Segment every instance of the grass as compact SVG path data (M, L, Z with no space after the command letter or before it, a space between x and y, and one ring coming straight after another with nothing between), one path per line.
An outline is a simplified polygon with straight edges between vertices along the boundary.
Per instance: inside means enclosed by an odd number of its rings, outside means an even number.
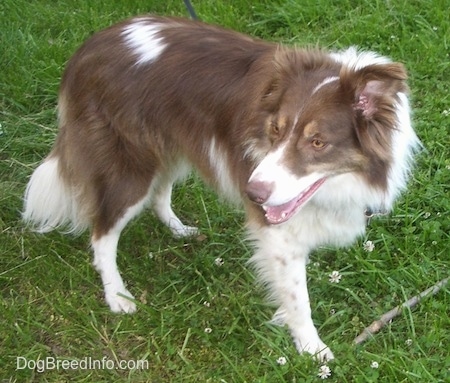
M27 179L37 164L49 151L56 133L55 109L58 84L65 62L88 35L125 17L151 11L159 14L187 15L182 1L146 1L3 0L0 4L0 285L1 296L0 341L0 375L4 382L115 382L316 382L319 365L308 356L298 356L285 329L267 324L274 310L264 300L264 292L245 265L252 250L243 240L243 213L222 203L194 177L176 190L174 205L186 222L198 225L205 237L192 240L174 240L150 213L128 226L120 244L119 261L124 277L140 303L136 315L112 315L103 303L100 279L92 267L87 234L76 238L55 233L43 236L27 232L20 220L21 200ZM366 236L349 249L323 249L312 255L309 271L313 316L323 337L338 358L329 364L332 371L331 382L445 382L450 373L449 287L400 316L367 343L355 348L351 341L365 327L384 312L447 276L450 250L450 162L449 29L448 0L350 1L223 1L192 1L200 18L267 39L289 44L314 45L337 48L353 45L377 51L405 63L409 70L415 127L426 148L419 157L409 188L390 217L372 221ZM47 369L16 369L19 356L32 361L52 357L61 360L146 360L149 366L143 369ZM329 284L328 273L338 269L343 276L340 284ZM376 247L372 252L363 251L363 243L370 239ZM286 357L286 365L277 364L278 357ZM222 267L215 264L217 257L224 260ZM379 368L371 368L373 360L379 364Z

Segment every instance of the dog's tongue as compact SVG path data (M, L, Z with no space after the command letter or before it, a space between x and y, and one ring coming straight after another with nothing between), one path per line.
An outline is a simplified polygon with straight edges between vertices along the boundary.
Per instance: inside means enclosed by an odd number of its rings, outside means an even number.
M297 198L282 205L276 206L265 206L264 208L266 213L265 216L269 223L274 224L281 223L285 221L289 218L288 216L290 212L293 212L297 204Z
M263 206L265 212L265 216L269 224L279 224L287 221L297 212L299 208L307 202L320 187L324 182L327 178L322 178L317 181L310 186L302 192L295 198L288 202L281 205L275 206Z

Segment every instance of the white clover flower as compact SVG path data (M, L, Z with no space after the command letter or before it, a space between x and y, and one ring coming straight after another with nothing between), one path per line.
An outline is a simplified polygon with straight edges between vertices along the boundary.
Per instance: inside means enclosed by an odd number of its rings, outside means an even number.
M204 331L206 334L210 334L212 332L212 328L208 327L204 329Z
M211 304L209 304L211 303L205 300L203 303L204 306L209 308Z
M405 345L409 347L413 344L413 343L412 339L408 339L405 341Z
M379 363L375 361L372 361L371 365L369 366L374 369L378 369L379 367Z
M329 282L334 283L339 283L342 277L342 275L338 272L340 271L334 271L330 274L329 275Z
M219 258L216 258L214 262L216 266L222 266L224 265L224 261L221 257L217 257Z
M326 379L331 376L331 369L326 365L322 365L319 369L318 377L320 377L322 379Z
M285 357L279 357L277 360L277 364L280 365L284 365L288 362L287 361Z
M367 241L363 244L363 247L364 251L368 252L372 252L374 250L375 246L372 241L369 240Z

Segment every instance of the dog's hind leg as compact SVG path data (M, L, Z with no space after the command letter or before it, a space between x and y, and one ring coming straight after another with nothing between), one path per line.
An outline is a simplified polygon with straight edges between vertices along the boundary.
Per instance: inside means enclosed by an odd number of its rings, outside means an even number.
M149 196L145 196L135 204L128 207L122 215L116 219L114 223L106 230L101 229L102 225L94 224L93 232L91 240L92 247L94 251L94 266L101 276L104 288L105 299L112 312L120 312L131 313L136 310L136 305L132 300L134 299L132 295L126 288L119 271L116 260L117 256L117 247L120 235L125 226L144 209Z
M155 179L155 185L152 194L152 206L157 216L172 232L175 237L184 237L196 235L199 230L195 227L184 225L173 211L171 205L172 186L175 181L186 176L190 172L190 167L184 166L178 166L176 173L167 174L161 175Z

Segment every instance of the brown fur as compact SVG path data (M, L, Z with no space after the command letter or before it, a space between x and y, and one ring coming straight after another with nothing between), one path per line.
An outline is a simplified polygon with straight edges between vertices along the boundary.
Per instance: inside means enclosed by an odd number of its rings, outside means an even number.
M69 223L73 232L92 226L93 264L101 276L106 300L112 311L131 313L137 309L117 267L117 246L122 230L148 203L152 203L155 212L177 237L196 234L196 228L184 225L172 210L170 200L172 183L194 167L210 185L230 199L242 201L247 214L248 238L255 243L255 253L251 260L279 307L274 322L287 324L299 351L317 355L322 360L333 358L333 354L319 336L312 321L307 288L306 265L309 252L322 245L346 246L365 231L365 208L390 209L400 189L404 188L412 149L419 143L410 125L404 67L370 53L359 53L352 49L336 54L321 51L281 47L206 24L173 18L141 17L116 25L94 35L70 59L62 80L59 98L59 134L50 156L33 173L25 194L24 220L36 224L42 233Z
M136 58L120 37L126 23L119 24L95 35L85 43L69 62L63 77L60 93L60 132L52 154L60 157L61 173L66 182L76 188L78 201L98 237L107 232L127 208L143 198L148 192L152 179L176 166L179 161L189 161L212 186L218 186L215 172L206 155L207 145L214 136L219 147L226 147L228 166L242 193L255 162L245 154L247 142L257 143L260 152L266 152L289 134L296 114L303 111L296 127L299 133L296 149L291 151L290 166L297 173L311 170L302 166L314 157L315 165L335 163L344 171L355 170L368 171L368 181L384 187L388 157L389 127L395 117L391 107L393 94L401 89L405 77L403 69L397 64L370 67L358 72L344 70L324 52L283 48L216 27L177 19L159 19L168 25L160 34L170 46L155 62L136 66ZM375 98L376 112L369 116L355 111L355 99L370 79L375 81L387 78L394 79L389 88L382 88ZM344 153L333 152L334 159L310 148L311 125L317 130L313 136L345 143L347 163L335 160ZM310 93L325 77L341 75L340 83L315 97Z

